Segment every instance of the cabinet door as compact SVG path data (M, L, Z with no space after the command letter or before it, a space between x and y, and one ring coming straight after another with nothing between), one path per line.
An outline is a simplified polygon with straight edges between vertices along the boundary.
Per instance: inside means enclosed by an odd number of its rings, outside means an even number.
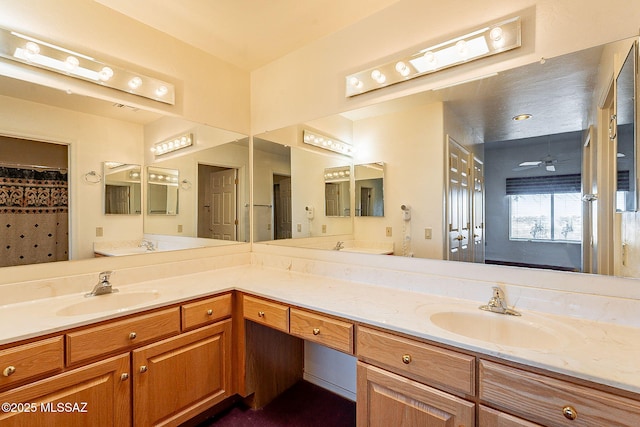
M162 425L177 425L221 401L230 395L231 373L231 320L226 320L133 351L134 409L134 426Z
M386 427L390 426L417 427L425 426L436 427L473 427L475 420L475 404L373 366L358 362L357 371L357 427L374 426Z
M4 427L14 427L21 426L28 427L39 426L62 427L84 426L99 427L131 425L131 388L129 378L130 359L128 354L112 358L73 370L39 381L0 394L0 402L14 403L14 407L4 407L0 414L0 424Z

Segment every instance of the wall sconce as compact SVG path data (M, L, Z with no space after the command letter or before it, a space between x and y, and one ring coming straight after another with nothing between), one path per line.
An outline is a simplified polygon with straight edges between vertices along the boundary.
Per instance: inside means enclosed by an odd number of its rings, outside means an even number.
M90 56L23 34L0 28L0 56L15 61L100 85L164 103L173 105L175 101L175 92L174 85L148 76L99 61Z
M194 143L194 137L192 133L186 133L174 137L164 141L156 143L152 146L151 151L157 156L163 155L172 152L192 146Z
M163 172L148 172L148 176L147 178L149 183L166 185L171 186L178 186L179 177L178 176L178 171L174 170L166 170Z
M315 132L303 130L303 142L310 145L344 155L353 156L354 150L350 144L337 140L337 139L321 135Z
M386 63L346 76L346 97L350 97L425 75L465 63L517 48L521 46L521 20L519 16L505 21L490 25L431 47L424 48L415 53L391 62Z

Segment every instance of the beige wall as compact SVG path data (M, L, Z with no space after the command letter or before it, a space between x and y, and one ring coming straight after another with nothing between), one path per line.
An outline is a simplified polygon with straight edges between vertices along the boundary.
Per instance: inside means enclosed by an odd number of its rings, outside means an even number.
M354 236L356 240L393 241L396 255L403 255L403 229L406 225L402 219L400 206L403 204L412 206L412 213L409 234L411 238L406 252L418 257L442 259L443 253L444 142L444 116L442 103L432 103L407 110L360 120L354 122L354 140L356 151L355 163L385 161L384 191L385 216L381 218L373 217L355 217L354 222ZM432 228L432 240L424 239L424 231L427 227ZM386 227L392 227L392 238L386 237ZM424 159L430 159L428 168Z
M166 106L134 96L82 82L64 83L71 87L100 98L121 100L125 103L184 117L197 122L248 134L250 129L249 98L249 73L153 29L90 0L3 0L0 16L0 26L34 35L89 54L129 69L141 70L149 75L166 79L176 85L177 98L175 106ZM7 60L0 59L0 66L12 68L21 68ZM64 82L63 77L56 78Z
M252 72L252 130L256 133L348 110L389 98L434 88L448 83L461 81L537 61L542 57L552 57L638 34L640 10L627 0L614 0L606 2L599 0L523 0L515 2L508 0L441 2L418 0L401 0L388 8ZM492 59L477 62L350 99L344 97L345 75L373 65L377 60L388 58L411 47L434 43L491 21L516 14L523 16L523 46L518 50L500 55Z

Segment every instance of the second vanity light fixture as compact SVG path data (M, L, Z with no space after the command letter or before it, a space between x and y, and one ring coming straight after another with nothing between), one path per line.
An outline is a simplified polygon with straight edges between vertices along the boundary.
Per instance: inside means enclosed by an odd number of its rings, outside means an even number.
M156 143L151 147L151 151L157 156L163 155L172 152L192 146L194 143L194 137L192 133L184 133L163 141Z
M164 103L173 105L175 101L175 90L174 85L133 71L128 70L97 60L92 57L28 35L0 28L0 56L15 61L100 85Z
M521 46L521 20L518 16L511 19L483 27L477 30L442 43L422 49L417 52L391 62L384 63L374 67L346 76L346 96L350 97L438 71L475 60L517 48Z
M319 133L307 130L303 130L303 142L306 144L352 157L354 153L353 147L349 144L340 140L319 134Z

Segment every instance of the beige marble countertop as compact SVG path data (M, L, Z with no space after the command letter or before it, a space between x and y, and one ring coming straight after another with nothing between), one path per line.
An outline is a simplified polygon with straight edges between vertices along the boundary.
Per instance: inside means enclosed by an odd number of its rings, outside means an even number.
M0 345L52 333L165 305L234 289L398 332L537 367L634 392L640 393L640 329L621 325L527 311L522 310L522 317L511 320L542 325L544 330L553 332L553 340L543 345L528 342L526 346L509 346L494 342L470 338L452 333L435 325L430 319L432 313L455 311L475 314L480 312L477 302L367 284L255 265L244 265L121 286L114 280L113 285L122 297L130 293L154 292L151 300L124 309L99 311L77 315L60 315L69 307L89 300L82 294L74 294L0 306ZM485 316L502 316L487 312ZM110 298L106 295L91 298Z

